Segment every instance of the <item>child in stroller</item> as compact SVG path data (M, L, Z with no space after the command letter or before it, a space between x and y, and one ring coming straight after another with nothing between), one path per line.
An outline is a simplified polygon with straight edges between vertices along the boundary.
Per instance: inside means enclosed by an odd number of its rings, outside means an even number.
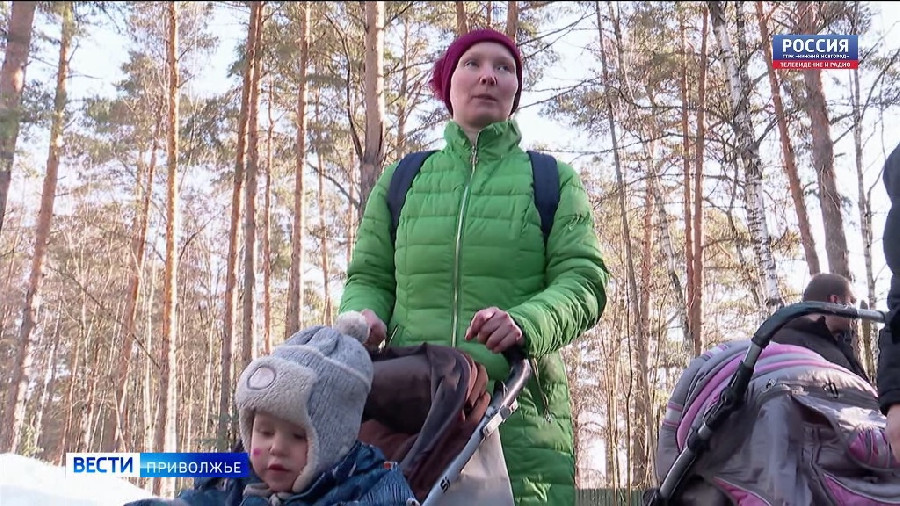
M876 391L861 377L803 347L769 343L772 336L793 319L812 313L884 321L883 312L821 302L803 302L779 309L761 325L752 339L727 342L694 359L684 372L670 397L659 434L656 463L660 487L645 493L645 505L761 506L776 505L852 505L867 506L900 505L900 463L892 458L885 436L885 417L879 412Z
M134 505L171 504L190 506L215 506L238 503L242 506L282 505L287 506L332 506L342 504L382 506L406 506L419 505L398 466L386 460L380 449L357 441L362 414L371 386L374 366L362 342L367 337L368 328L360 313L346 313L333 328L317 326L301 331L276 348L272 354L255 360L248 365L239 378L235 394L241 440L248 448L253 475L247 480L234 480L221 487L208 482L202 483L194 490L185 491L173 502L148 500L140 501Z
M532 375L529 364L519 349L512 349L505 354L511 365L509 377L505 383L496 383L493 397L487 395L488 378L484 366L475 362L466 353L454 348L424 344L410 347L391 347L371 352L371 388L360 408L347 415L357 422L342 422L358 431L351 455L362 447L379 466L392 468L385 471L373 469L368 470L373 492L404 490L401 494L387 494L401 503L382 500L354 504L438 504L442 506L484 504L512 506L513 499L497 428L517 409L515 399ZM170 504L244 506L245 490L264 489L255 475L248 479L203 478L197 480L195 488L180 495L181 504L144 500L126 506L151 506ZM367 328L353 330L354 325L348 325L348 316L342 315L334 325L343 332L355 335L366 334ZM298 502L297 505L342 504L335 496L328 495L327 500ZM248 442L252 436L245 435L244 425L252 427L241 409L242 441ZM242 376L242 383L258 369L250 366ZM238 406L250 406L245 397L238 391ZM324 492L322 485L336 485L330 480L319 485ZM235 452L245 451L240 443ZM336 469L347 469L339 464ZM293 502L281 503L293 506Z

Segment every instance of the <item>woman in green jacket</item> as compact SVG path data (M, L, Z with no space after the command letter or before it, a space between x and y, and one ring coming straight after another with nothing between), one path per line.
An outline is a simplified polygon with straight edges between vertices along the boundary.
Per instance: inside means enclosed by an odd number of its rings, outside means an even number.
M575 463L569 391L564 365L558 351L598 322L606 303L605 288L608 276L593 227L592 208L578 175L568 164L558 163L559 201L546 246L534 197L532 170L528 154L519 147L521 133L510 116L518 105L522 84L521 56L515 44L500 32L484 28L457 38L436 65L431 86L452 115L444 130L445 147L427 158L407 192L394 239L390 231L391 215L386 198L396 164L386 168L369 196L348 273L339 311L362 310L370 323L370 340L404 346L426 343L458 347L484 365L492 381L505 380L509 366L501 352L514 345L522 346L536 373L520 396L516 413L500 428L501 440L517 505L573 505L575 501Z

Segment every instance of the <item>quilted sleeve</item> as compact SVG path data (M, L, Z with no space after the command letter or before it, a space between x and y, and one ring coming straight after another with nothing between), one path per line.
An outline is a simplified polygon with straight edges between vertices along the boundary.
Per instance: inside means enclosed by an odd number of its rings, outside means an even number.
M368 199L359 228L351 259L348 266L347 279L343 291L339 312L368 309L374 311L387 325L390 321L395 301L396 280L395 276L394 249L390 236L390 213L387 202L387 192L396 163L386 169L379 178Z
M547 288L522 304L510 309L509 313L521 328L525 337L525 350L528 356L537 357L552 353L569 344L598 321L606 305L605 290L609 274L603 260L594 227L593 212L585 189L579 177L569 165L560 162L558 166L560 173L560 200L547 245L546 272Z

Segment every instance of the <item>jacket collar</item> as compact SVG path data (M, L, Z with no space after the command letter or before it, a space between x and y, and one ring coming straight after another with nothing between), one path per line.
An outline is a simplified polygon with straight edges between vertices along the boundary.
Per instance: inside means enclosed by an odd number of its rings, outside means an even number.
M352 500L355 494L359 494L359 488L353 484L361 484L370 477L364 476L375 470L384 468L385 458L374 448L357 441L345 457L331 468L321 473L306 489L299 493L290 492L273 494L264 483L259 482L248 485L244 492L244 496L259 496L268 499L269 504L282 504L286 506L294 506L320 504L320 500L332 504Z
M513 120L491 123L479 132L476 140L477 155L480 160L495 159L502 157L517 149L522 137L518 124ZM444 138L447 144L447 151L468 161L472 154L472 143L458 123L451 120L446 125L444 131Z

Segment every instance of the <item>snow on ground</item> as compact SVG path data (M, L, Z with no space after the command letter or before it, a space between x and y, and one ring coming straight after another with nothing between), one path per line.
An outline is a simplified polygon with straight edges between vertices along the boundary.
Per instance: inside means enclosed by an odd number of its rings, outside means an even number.
M137 487L124 479L96 474L86 475L67 475L64 467L20 455L7 453L0 455L0 506L121 506L128 502L153 496L150 492Z

